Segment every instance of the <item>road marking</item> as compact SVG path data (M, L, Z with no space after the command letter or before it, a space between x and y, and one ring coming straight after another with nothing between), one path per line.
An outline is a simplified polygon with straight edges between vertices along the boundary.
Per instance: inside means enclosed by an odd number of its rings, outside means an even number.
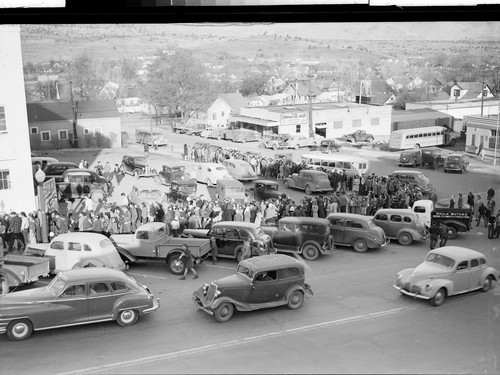
M407 306L398 308L371 313L319 323L280 331L270 332L265 334L238 339L225 342L218 344L211 344L178 351L155 355L147 357L124 361L67 372L59 373L61 375L85 374L91 372L96 372L113 370L114 371L119 368L149 363L188 355L198 353L240 345L261 341L266 339L284 336L313 330L330 326L346 324L364 320L372 319L399 313L408 308Z
M147 278L154 278L163 280L167 280L169 278L165 277L157 276L141 274L128 272L129 274L137 276L141 276Z

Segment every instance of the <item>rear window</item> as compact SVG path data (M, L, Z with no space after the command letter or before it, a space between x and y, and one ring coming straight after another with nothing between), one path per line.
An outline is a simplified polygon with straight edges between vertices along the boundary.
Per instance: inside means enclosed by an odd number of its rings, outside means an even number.
M68 250L75 251L81 251L82 249L82 247L80 243L72 242L68 242Z
M64 250L64 243L61 241L53 241L50 246L51 249L60 250Z
M99 242L99 246L102 248L107 248L105 247L113 246L112 242L108 239L106 238L104 239Z
M299 276L300 274L299 270L296 268L286 268L284 269L279 269L278 272L278 277L280 280L284 279L295 278Z

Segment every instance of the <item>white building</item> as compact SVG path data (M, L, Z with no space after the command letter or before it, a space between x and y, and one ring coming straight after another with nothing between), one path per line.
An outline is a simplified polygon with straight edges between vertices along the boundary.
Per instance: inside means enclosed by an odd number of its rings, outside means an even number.
M211 128L227 128L229 124L229 117L233 114L238 114L241 107L248 106L248 101L238 92L236 93L229 93L221 94L210 106L207 110L207 126Z
M0 149L0 211L6 212L13 211L19 212L23 211L27 213L36 209L31 161L31 155L23 73L20 33L20 27L16 25L0 25Z

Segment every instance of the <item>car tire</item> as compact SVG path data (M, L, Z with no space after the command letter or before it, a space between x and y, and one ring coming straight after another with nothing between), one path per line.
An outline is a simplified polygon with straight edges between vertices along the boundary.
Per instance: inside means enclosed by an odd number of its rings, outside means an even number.
M94 190L91 194L91 199L94 203L98 203L102 201L105 197L105 195L103 191L99 189L98 190Z
M363 253L367 251L368 250L368 246L365 240L361 238L359 238L354 241L353 246L354 251L358 252L359 253Z
M133 176L137 181L140 177L139 172L136 170L133 172Z
M15 341L20 341L28 339L31 335L33 331L33 326L31 322L27 319L23 319L19 320L15 320L9 323L7 327L7 335L10 340Z
M180 254L176 255L173 255L167 258L167 265L171 273L175 275L181 275L184 273L185 269L185 263L181 260L179 258Z
M308 243L310 244L305 244L302 248L301 253L304 258L305 259L311 261L317 260L319 256L320 252L318 247L314 244L312 243Z
M234 305L228 302L224 302L226 303L223 303L214 310L214 317L217 322L222 323L226 322L230 320L234 313Z
M286 180L284 180L283 183L284 188L288 189L289 187L289 182Z
M131 326L135 324L137 321L139 317L139 313L135 310L131 309L125 309L127 310L120 311L118 314L117 318L117 322L120 326L125 327Z
M491 289L492 285L493 279L491 275L487 276L483 283L483 285L481 289L481 291L485 293L489 291Z
M433 306L439 306L443 304L446 298L446 293L447 295L445 288L440 288L436 293L430 300L430 304Z
M439 166L437 161L434 161L433 164L433 169L436 170L437 170Z
M412 235L408 232L401 232L398 237L398 241L400 245L404 246L408 246L412 244L413 240Z
M311 195L312 193L312 191L310 185L306 185L304 191L305 189L305 193L308 195Z
M448 239L455 239L458 235L458 233L457 228L456 228L453 226L448 226Z
M300 290L296 290L289 296L287 306L289 309L294 310L298 309L303 305L304 299L304 293Z

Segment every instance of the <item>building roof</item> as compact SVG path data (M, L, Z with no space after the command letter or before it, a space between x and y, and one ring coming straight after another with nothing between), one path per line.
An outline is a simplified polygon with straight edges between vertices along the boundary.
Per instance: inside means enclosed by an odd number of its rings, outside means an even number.
M376 94L372 94L369 101L369 104L376 105L385 105L390 100L393 95L392 93L374 93Z
M238 93L226 93L219 95L220 98L225 101L235 114L237 114L240 112L240 108L248 106L248 100L244 98L241 94L242 93L236 92Z
M439 111L428 108L422 108L420 109L416 109L400 111L392 110L392 122L396 122L413 120L434 119L447 118L451 118L454 116Z
M70 102L39 102L35 103L27 103L28 122L67 121L71 121L73 118L72 106ZM116 106L115 100L90 100L88 101L81 101L75 102L75 107L78 102L78 119L103 118L108 118L121 117Z

